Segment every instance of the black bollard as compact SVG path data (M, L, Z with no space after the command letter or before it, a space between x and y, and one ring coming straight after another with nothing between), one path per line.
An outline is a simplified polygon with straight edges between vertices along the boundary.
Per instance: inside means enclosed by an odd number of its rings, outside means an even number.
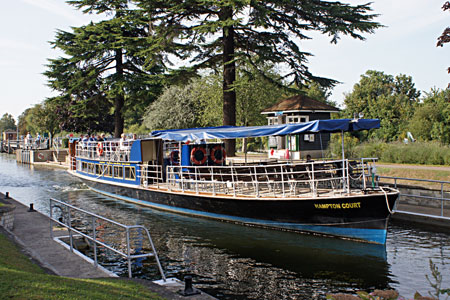
M185 276L184 281L185 279L185 287L184 291L180 291L179 293L184 296L188 296L200 294L200 291L197 290L192 287L192 277L190 276Z
M9 192L6 192L4 199L10 199L9 194Z
M34 208L34 204L32 203L30 203L28 212L35 212Z

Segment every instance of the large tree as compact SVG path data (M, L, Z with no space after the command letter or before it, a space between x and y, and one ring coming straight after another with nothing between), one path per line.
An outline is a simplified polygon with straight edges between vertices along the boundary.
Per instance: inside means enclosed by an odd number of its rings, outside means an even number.
M130 6L128 0L100 0L96 1L86 0L66 1L87 13L107 14L108 18L102 21L75 28L70 32L61 30L57 30L56 39L52 43L53 47L62 50L65 55L59 58L49 60L48 69L45 74L49 79L49 85L60 93L59 98L53 98L59 105L64 99L67 106L76 106L68 108L68 117L74 114L75 118L88 119L94 115L98 118L108 119L110 115L114 115L114 135L118 138L124 129L124 116L128 115L131 118L136 118L135 110L142 111L155 97L161 89L158 79L154 75L162 71L155 62L151 68L143 69L146 58L141 54L142 50L151 47L148 38L150 34L149 19L144 11ZM87 109L102 109L99 111L83 110L83 107ZM106 102L110 102L109 109L104 107ZM68 123L77 121L66 119ZM108 127L101 131L109 131Z
M411 77L402 74L395 77L384 73L384 72L370 70L361 76L360 81L354 85L352 92L345 95L344 103L346 107L343 112L344 116L349 117L363 113L365 118L379 118L381 121L381 129L369 133L371 137L375 137L387 141L393 141L404 135L407 129L408 122L414 113L415 106L419 100L420 92L416 89Z
M15 121L12 115L7 113L5 113L0 120L0 133L6 130L16 130L17 127L16 126Z
M429 93L425 93L425 96L418 105L413 116L409 122L409 128L415 139L426 141L434 140L446 144L450 144L450 89L443 90L433 89Z
M449 43L450 41L450 27L447 27L441 35L439 36L437 44L438 47L442 47L445 43ZM446 1L442 7L442 8L444 11L449 10L450 12L450 2L448 1ZM450 73L450 66L448 69L448 73ZM449 86L450 88L450 83Z
M288 0L257 1L251 0L188 0L184 1L174 0L139 0L140 6L146 8L151 16L155 32L152 48L148 49L148 57L163 52L170 54L166 59L173 57L184 60L189 59L189 65L179 69L178 73L183 75L205 68L223 68L223 125L236 125L236 96L234 83L236 79L236 62L243 61L256 67L264 64L260 62L268 62L283 64L287 71L285 77L300 85L308 81L316 81L325 86L334 85L336 81L315 76L307 69L307 58L311 54L301 49L300 42L310 38L306 35L308 31L317 31L330 36L333 43L337 42L341 34L364 40L363 33L371 33L381 24L371 21L377 16L369 13L371 10L369 4L353 6L336 2L313 0L300 1ZM226 149L231 156L234 152L234 143L229 142ZM260 69L263 75L265 70Z

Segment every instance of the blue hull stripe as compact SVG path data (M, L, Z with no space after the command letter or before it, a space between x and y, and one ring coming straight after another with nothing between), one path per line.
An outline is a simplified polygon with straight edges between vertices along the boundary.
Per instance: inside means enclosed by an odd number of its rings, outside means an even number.
M125 201L159 209L178 213L198 216L247 224L251 224L266 227L299 231L313 232L342 237L357 239L379 244L386 244L386 229L372 229L350 228L337 227L321 225L308 225L296 223L288 223L239 217L213 213L182 208L155 203L141 200L104 191L89 187L91 189L99 193L115 198L121 199Z

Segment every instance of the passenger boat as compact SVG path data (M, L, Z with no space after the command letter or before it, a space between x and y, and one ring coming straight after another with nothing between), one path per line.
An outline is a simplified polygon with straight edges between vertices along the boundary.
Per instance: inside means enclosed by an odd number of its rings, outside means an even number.
M344 158L337 160L294 161L289 159L280 160L238 161L227 159L222 140L226 139L265 136L278 136L325 132L343 132L380 128L379 119L341 119L337 120L318 120L304 123L248 127L226 126L205 128L153 131L150 137L121 143L117 140L84 143L73 140L70 146L71 163L70 172L84 181L92 190L127 201L167 211L254 226L300 232L309 232L381 244L385 244L387 225L399 194L398 190L379 186L374 179L372 166L375 159L366 159L356 162Z

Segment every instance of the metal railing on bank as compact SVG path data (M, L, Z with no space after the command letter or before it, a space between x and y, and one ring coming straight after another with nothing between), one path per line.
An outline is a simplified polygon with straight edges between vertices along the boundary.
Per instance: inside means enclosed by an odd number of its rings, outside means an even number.
M445 218L444 213L444 209L448 206L450 206L450 181L445 181L422 179L400 177L382 176L378 176L379 179L387 179L393 181L393 185L395 189L400 189L400 199L422 199L431 200L437 204L429 207L435 207L440 209L440 216ZM426 183L440 187L438 189L426 188L422 186L414 185L408 185L413 182L420 183ZM412 191L417 190L422 192L422 194L413 194ZM401 192L402 189L408 190L408 192ZM399 186L399 181L403 181L402 182L402 186ZM447 185L448 186L447 191L443 188ZM427 193L430 195L423 195ZM450 216L448 219L450 220Z
M69 234L69 241L70 249L73 253L74 233L93 243L94 261L95 266L98 266L98 246L103 247L123 257L127 260L128 268L128 277L132 278L131 260L150 257L154 257L163 280L167 281L150 234L146 227L139 225L126 225L76 207L62 201L50 198L50 232L52 239L54 234L53 225L55 223L67 229ZM147 236L147 241L151 248L152 252L143 253L139 253L138 249L132 249L131 244L131 232L138 232L141 240L139 248L143 248L143 241ZM117 240L110 244L105 241L107 235L103 232L109 229L116 228L115 232L108 234ZM124 251L122 244L126 243ZM131 254L134 250L135 254Z

